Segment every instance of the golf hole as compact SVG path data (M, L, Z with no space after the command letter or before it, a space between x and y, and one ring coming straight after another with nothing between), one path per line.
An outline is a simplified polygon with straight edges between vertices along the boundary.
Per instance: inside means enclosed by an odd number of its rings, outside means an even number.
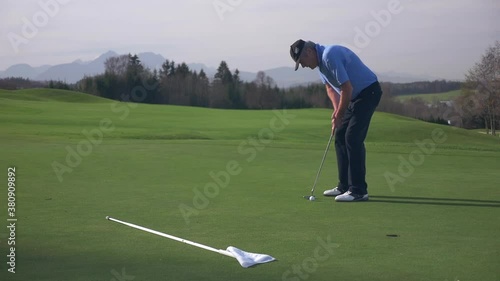
M390 237L399 237L399 235L397 234L388 234L385 236Z

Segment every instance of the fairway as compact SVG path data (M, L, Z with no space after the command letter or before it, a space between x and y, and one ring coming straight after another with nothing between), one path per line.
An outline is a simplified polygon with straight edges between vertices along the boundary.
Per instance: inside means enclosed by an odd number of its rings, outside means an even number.
M328 155L316 191L317 200L311 203L301 197L309 194L329 136L331 111L326 109L280 110L229 110L123 103L68 91L35 89L16 91L0 90L0 157L3 169L0 175L3 225L0 232L1 280L174 280L178 281L207 280L350 280L383 281L472 280L491 281L500 280L500 188L500 139L475 132L423 122L408 118L379 112L375 113L367 140L367 176L370 198L369 202L339 203L321 196L323 189L335 187L337 176L336 160L333 145ZM246 251L272 255L277 261L244 270L234 259L107 221L106 215L220 249L234 246ZM5 266L9 255L7 219L7 169L15 166L16 187L15 274L9 273Z
M456 90L452 91L439 93L419 94L402 95L396 96L396 99L400 101L407 101L413 98L419 98L427 102L445 101L449 101L454 99L462 94L462 90Z

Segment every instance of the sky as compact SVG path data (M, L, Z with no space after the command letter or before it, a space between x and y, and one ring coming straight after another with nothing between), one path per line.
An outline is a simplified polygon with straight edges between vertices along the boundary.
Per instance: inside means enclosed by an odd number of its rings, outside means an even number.
M452 80L463 79L465 74L480 58L487 48L500 38L500 0L494 0L324 0L199 0L169 1L147 0L136 1L97 0L3 0L0 15L0 71L14 64L25 63L35 66L68 63L78 59L91 60L110 50L123 54L129 53L154 52L177 62L202 63L215 68L224 59L230 68L253 72L277 67L294 65L289 54L289 46L299 38L327 45L335 44L347 46L354 50L369 67L376 72L390 72L429 76Z

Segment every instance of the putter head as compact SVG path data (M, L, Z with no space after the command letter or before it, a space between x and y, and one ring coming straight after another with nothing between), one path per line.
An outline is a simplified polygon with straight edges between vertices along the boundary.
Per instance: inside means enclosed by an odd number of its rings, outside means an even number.
M311 195L307 195L302 197L305 198L307 200L311 201L315 201L316 197L315 199L315 196Z

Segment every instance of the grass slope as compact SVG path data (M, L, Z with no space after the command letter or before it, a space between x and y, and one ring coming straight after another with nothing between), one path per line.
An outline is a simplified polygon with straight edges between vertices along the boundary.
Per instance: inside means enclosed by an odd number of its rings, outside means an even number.
M402 95L398 96L395 98L401 101L405 101L409 100L413 98L420 98L427 102L443 101L447 101L452 100L462 94L461 90L456 90L447 92L440 93L420 94Z
M500 206L498 179L500 148L498 139L468 131L426 123L389 114L375 113L366 145L368 152L367 166L371 200L365 203L339 204L321 196L313 203L300 198L308 193L317 171L329 133L329 110L289 110L286 114L273 111L241 111L119 103L73 93L74 100L60 92L40 89L26 92L0 92L0 158L4 167L0 181L6 183L6 167L17 166L17 274L8 274L4 266L0 275L2 280L115 280L124 275L131 280L316 280L499 280L500 245L498 241ZM232 245L251 252L267 253L279 258L277 262L245 270L229 258L109 222L103 218L108 215L218 248ZM317 194L336 183L336 163L332 147L318 185ZM72 167L59 180L52 166L55 162ZM436 129L443 130L444 142L433 145L429 144ZM1 257L7 255L5 226L0 233ZM225 177L229 163L237 164L238 175ZM388 173L399 176L399 181L389 184L385 177ZM186 219L181 206L189 206L195 212ZM289 123L280 130L270 130L282 125L283 114ZM80 151L80 158L68 156L72 151ZM332 247L327 252L323 247L328 240ZM0 200L6 202L6 192L1 192ZM90 137L96 144L84 146ZM5 207L0 210L3 218L7 216ZM418 143L428 143L420 150ZM405 160L415 163L404 166Z
M53 89L38 89L37 88L33 89L13 90L15 91L0 89L0 98L3 99L26 101L50 101L78 103L91 103L108 102L109 100L102 98L78 92L71 91L67 90Z

